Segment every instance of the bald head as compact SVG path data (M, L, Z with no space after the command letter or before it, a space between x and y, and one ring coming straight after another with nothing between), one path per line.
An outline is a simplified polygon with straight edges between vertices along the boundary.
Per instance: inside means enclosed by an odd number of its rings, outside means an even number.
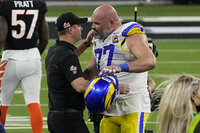
M104 5L97 7L94 11L92 16L98 16L100 18L104 18L102 19L107 18L115 20L118 20L118 18L119 20L118 15L116 11L112 6L108 5Z
M120 24L121 26L121 23L119 19L118 15L116 11L112 6L108 5L102 5L98 7L94 10L94 11L92 15L92 20L100 20L106 23L106 24L111 26L110 28L113 30L117 28Z

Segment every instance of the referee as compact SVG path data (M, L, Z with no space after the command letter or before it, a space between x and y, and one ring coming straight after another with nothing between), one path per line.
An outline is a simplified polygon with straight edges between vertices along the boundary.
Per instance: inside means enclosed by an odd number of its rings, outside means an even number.
M47 122L48 122L48 128L51 133L89 133L88 129L83 118L83 112L85 108L84 99L84 94L83 96L84 89L89 85L89 80L85 80L82 72L78 57L79 50L84 51L89 45L86 41L82 43L76 48L74 45L77 41L81 40L81 32L83 29L80 24L86 23L88 19L86 18L80 18L72 13L66 13L60 15L57 19L55 26L58 32L59 38L56 42L56 44L49 48L47 57L45 61L47 76L48 91L49 105L49 110Z

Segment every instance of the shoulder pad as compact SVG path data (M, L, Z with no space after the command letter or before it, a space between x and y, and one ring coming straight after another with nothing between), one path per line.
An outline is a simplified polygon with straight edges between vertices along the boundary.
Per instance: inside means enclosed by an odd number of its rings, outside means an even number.
M123 30L125 31L122 32L122 36L129 36L136 33L140 33L144 34L143 30L144 32L143 26L142 26L138 23L134 23L132 24Z

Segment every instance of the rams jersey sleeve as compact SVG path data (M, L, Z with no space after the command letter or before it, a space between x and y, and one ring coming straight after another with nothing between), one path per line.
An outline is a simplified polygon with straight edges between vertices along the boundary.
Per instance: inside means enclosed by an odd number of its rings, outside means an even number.
M143 26L142 26L138 23L130 23L130 25L127 25L129 26L125 28L122 33L122 36L128 36L136 33L140 33L144 35L144 31Z
M1 0L0 3L0 15L4 17L6 20L9 26L8 27L8 33L4 49L8 49L19 50L32 48L36 47L37 42L39 33L38 32L40 23L44 17L47 10L46 4L44 0L19 0L21 1L15 0Z

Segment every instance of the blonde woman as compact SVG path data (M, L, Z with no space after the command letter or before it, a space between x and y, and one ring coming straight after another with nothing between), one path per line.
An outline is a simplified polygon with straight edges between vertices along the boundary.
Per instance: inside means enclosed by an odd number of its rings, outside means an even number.
M192 76L190 75L183 75L179 77L169 81L164 91L164 93L161 99L159 110L160 131L160 133L200 133L200 116L197 112L196 106L200 106L200 79Z

